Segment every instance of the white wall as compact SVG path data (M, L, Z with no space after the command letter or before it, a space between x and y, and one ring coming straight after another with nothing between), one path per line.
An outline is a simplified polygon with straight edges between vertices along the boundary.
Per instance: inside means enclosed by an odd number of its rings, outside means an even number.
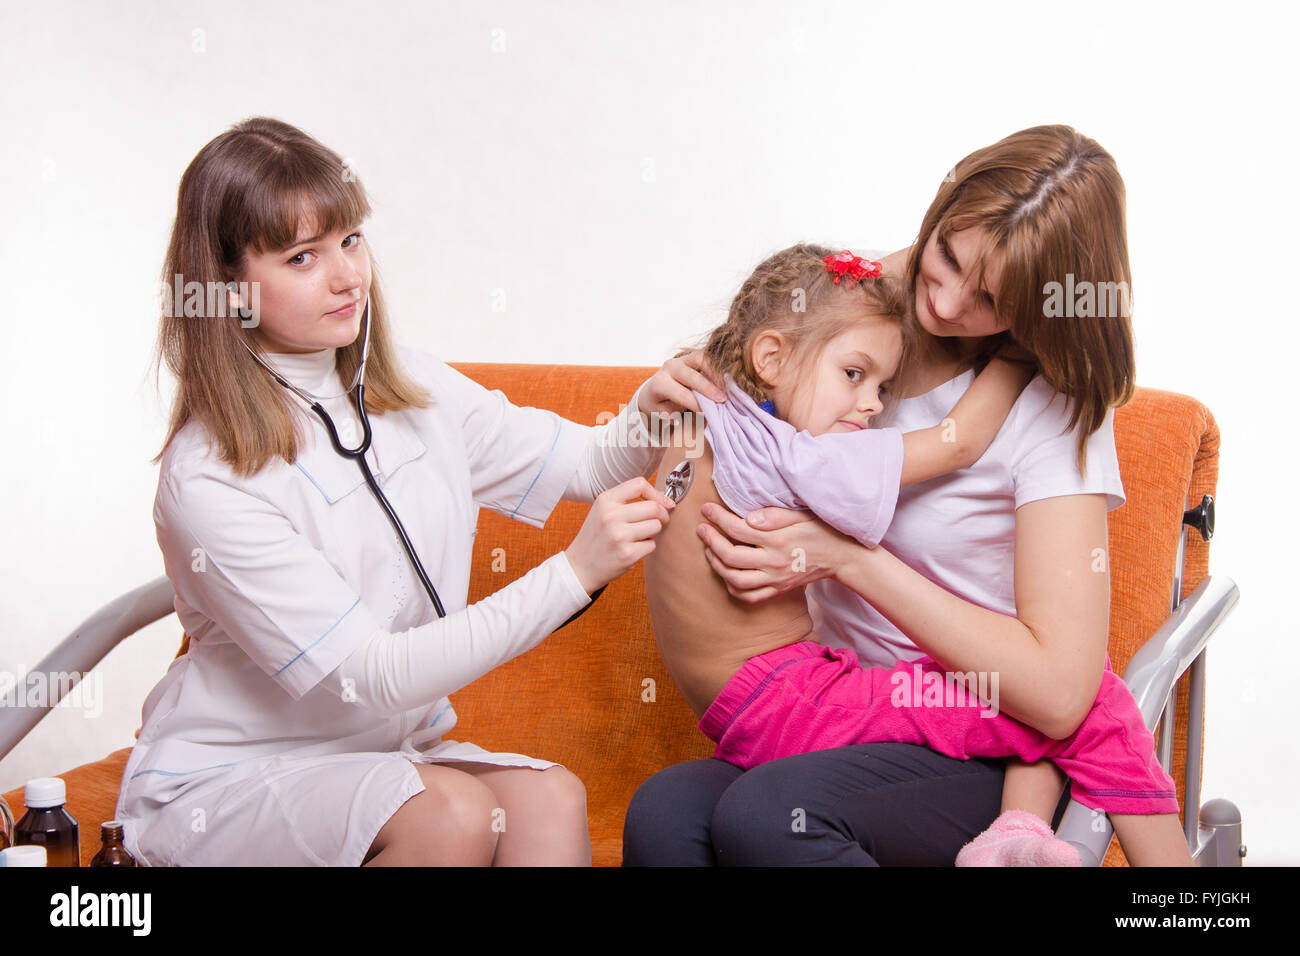
M3 477L3 587L0 591L0 671L22 672L101 603L162 572L150 516L165 407L147 372L155 325L150 306L182 170L202 144L237 119L265 113L301 126L353 162L376 203L369 231L404 341L450 359L653 365L716 322L739 281L762 255L801 238L866 249L907 245L942 175L965 153L1032 124L1064 121L1095 137L1114 154L1127 181L1140 384L1192 394L1210 406L1223 432L1219 520L1211 569L1240 583L1243 601L1210 651L1205 797L1229 796L1244 810L1251 863L1300 863L1300 833L1289 813L1300 785L1300 755L1285 710L1296 662L1288 540L1296 430L1282 401L1300 341L1294 283L1296 192L1294 14L1279 4L1005 4L725 3L370 3L138 2L122 5L1 2L0 51L1 282L7 311ZM66 709L49 716L0 767L0 790L129 745L144 698L173 655L180 630L172 617L115 651L102 666L105 712L95 720ZM505 289L505 312L491 309L495 289Z

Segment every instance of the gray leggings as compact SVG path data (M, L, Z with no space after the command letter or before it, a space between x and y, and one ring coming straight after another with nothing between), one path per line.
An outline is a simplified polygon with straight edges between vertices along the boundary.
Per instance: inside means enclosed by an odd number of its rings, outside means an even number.
M873 743L814 752L773 761L746 771L715 758L669 766L642 784L631 801L624 825L624 866L896 865L951 866L961 846L988 827L1000 812L1004 762L999 759L956 760L911 744Z

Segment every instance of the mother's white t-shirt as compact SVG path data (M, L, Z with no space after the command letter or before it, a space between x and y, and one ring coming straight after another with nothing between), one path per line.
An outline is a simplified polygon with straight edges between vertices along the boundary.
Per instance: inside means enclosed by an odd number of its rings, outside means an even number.
M973 466L902 488L892 524L879 545L932 581L971 603L1015 617L1014 558L1016 509L1027 502L1064 495L1102 493L1108 496L1107 512L1121 506L1125 499L1114 442L1112 408L1087 443L1086 470L1081 477L1077 467L1077 429L1066 431L1069 418L1066 396L1053 390L1039 374L1024 389L988 450ZM898 661L926 656L911 640L855 592L829 579L813 583L807 591L816 633L823 644L854 648L865 666L892 666ZM905 432L941 423L975 378L969 370L930 391L901 401L889 425Z

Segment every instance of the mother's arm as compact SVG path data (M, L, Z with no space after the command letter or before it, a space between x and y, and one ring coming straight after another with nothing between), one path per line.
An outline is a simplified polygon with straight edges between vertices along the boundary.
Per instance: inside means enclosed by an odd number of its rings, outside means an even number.
M803 513L771 508L749 515L749 523L717 508L708 509L705 516L719 526L699 525L712 565L736 598L752 602L830 576L867 600L926 653L951 670L998 672L999 708L1050 737L1060 739L1072 734L1089 710L1099 688L1108 640L1109 608L1106 497L1097 493L1048 498L1026 503L1016 511L1015 588L1018 617L1010 617L970 603L929 580L883 548L867 549ZM803 549L800 563L789 560L795 549Z

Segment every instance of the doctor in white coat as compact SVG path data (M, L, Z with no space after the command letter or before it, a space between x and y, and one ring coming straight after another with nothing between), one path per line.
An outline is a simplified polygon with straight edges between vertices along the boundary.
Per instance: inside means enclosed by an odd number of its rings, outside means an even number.
M129 849L147 865L590 864L584 789L574 774L545 759L486 750L448 737L457 720L447 695L538 643L588 603L592 593L649 553L672 505L642 477L659 463L645 415L696 408L690 389L721 395L693 357L671 361L641 387L623 412L602 428L584 427L542 410L516 407L425 353L391 345L380 291L359 225L371 211L360 184L337 155L297 129L274 120L252 118L217 137L200 151L183 176L164 275L174 282L237 283L228 301L248 309L255 289L256 318L225 314L163 315L158 345L179 384L163 451L154 514L158 540L189 645L146 699L141 732L124 772L118 807ZM481 602L466 607L476 512L483 505L540 528L560 498L595 503L573 544ZM320 404L336 424L343 446L356 448L365 430L347 389L364 356L363 318L371 324L364 397L373 439L365 461L399 517L445 608L441 619L357 463L336 453L322 420L277 375Z

